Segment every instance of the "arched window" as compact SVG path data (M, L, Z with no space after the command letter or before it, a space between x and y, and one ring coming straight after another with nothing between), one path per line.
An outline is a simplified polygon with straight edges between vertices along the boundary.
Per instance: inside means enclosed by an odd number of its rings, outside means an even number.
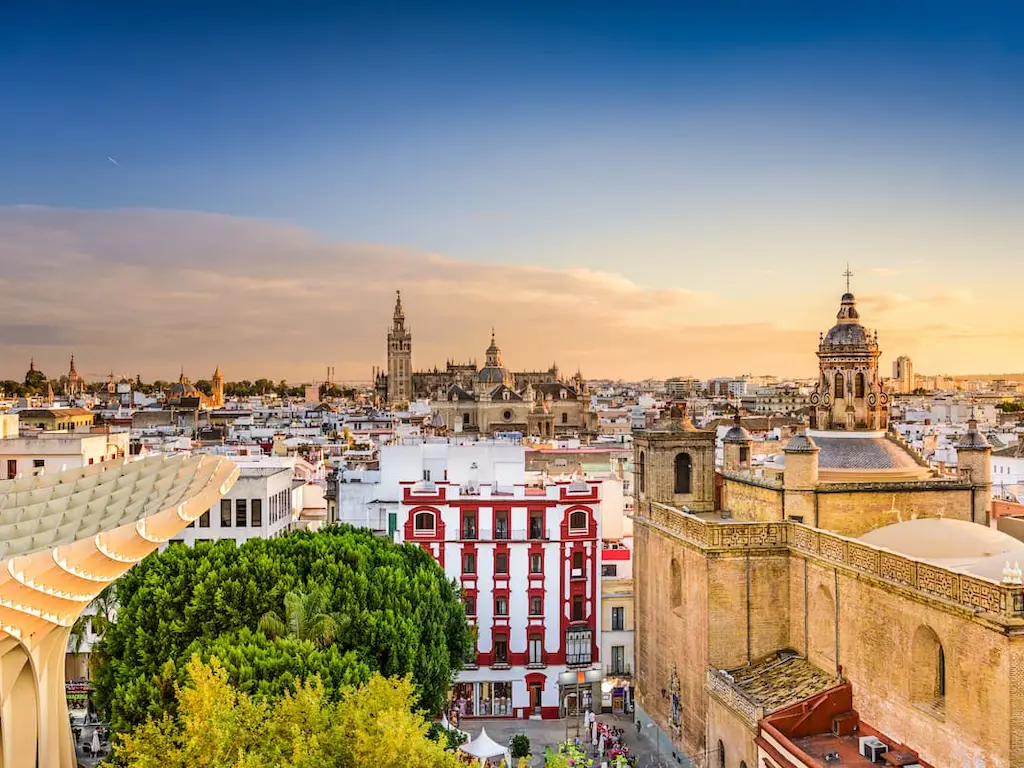
M863 398L865 395L865 378L863 373L857 373L855 380L855 398Z
M724 744L720 739L718 742L718 768L726 768L726 757Z
M431 534L435 531L435 516L432 512L424 511L416 513L414 520L414 525L415 533L420 535Z
M922 625L917 629L912 642L910 672L910 696L913 703L926 705L931 708L942 707L946 693L946 663L944 650L936 633L930 627Z
M844 385L845 381L842 373L835 373L835 383L834 387L835 391L835 397L837 400L845 398L844 389Z
M675 483L674 492L677 494L687 494L691 493L691 479L692 461L689 453L679 453L675 459Z
M577 510L570 513L569 524L570 531L585 531L588 527L587 522L587 514L582 510Z
M645 453L640 450L638 462L638 488L640 493L646 493L645 478L646 474L645 459Z
M670 592L671 606L674 611L679 611L682 607L682 578L681 569L678 561L674 558L671 560L670 573L671 582L670 587Z

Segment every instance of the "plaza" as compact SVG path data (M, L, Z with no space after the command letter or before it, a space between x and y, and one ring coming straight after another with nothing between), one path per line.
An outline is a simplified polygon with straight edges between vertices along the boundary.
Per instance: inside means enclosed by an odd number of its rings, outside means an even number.
M531 768L543 767L544 750L548 747L555 749L566 739L566 733L571 738L575 737L576 718L549 720L520 720L516 719L466 720L459 726L470 734L470 738L476 738L483 727L492 739L500 744L506 744L513 735L523 733L530 737L532 756ZM598 721L623 730L623 738L631 753L638 758L637 765L641 768L658 765L666 767L679 764L673 759L668 740L662 737L660 741L660 764L658 744L652 731L657 729L641 728L642 733L638 735L632 715L598 714ZM594 767L600 768L601 761L595 758ZM581 740L585 740L585 725L581 732ZM595 751L592 747L587 751L591 757ZM513 768L517 768L517 761L513 760Z

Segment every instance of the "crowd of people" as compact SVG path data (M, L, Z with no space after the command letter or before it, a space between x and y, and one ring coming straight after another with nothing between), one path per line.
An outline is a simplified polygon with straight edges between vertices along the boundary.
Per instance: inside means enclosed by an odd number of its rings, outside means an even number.
M587 716L588 729L590 734L592 746L596 748L598 757L608 761L610 766L636 766L638 761L637 757L631 754L629 746L625 742L623 729L597 720L595 713L589 712Z

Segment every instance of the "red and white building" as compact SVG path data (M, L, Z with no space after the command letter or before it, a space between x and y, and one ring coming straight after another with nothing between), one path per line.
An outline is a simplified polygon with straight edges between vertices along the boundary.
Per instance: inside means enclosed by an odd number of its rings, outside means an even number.
M560 690L559 675L570 670L600 669L601 603L601 481L568 480L527 482L524 448L518 445L491 443L456 444L445 442L390 446L382 450L382 474L393 474L401 464L405 478L399 482L397 541L419 543L463 587L467 615L478 629L476 662L460 672L452 693L452 707L462 717L556 718L564 711L575 711L575 685ZM582 707L601 706L599 683L581 690Z

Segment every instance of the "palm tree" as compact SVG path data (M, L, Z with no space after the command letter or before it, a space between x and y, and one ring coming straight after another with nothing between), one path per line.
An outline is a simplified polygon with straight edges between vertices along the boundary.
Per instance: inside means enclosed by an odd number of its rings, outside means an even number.
M96 635L96 641L101 640L114 620L116 612L116 597L114 585L110 584L106 587L94 598L86 609L75 621L70 631L68 643L69 649L74 656L78 655L91 628L91 634Z
M289 591L284 598L284 620L274 611L268 611L260 620L258 629L270 638L287 636L301 641L308 640L322 648L333 644L348 626L348 618L340 614L330 614L326 612L327 596L323 589L316 587L306 591Z

